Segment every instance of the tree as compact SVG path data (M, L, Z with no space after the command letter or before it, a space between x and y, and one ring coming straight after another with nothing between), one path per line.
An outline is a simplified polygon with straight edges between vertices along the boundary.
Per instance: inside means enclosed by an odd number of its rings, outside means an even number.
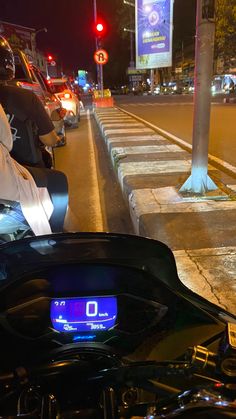
M226 69L230 66L231 59L236 58L236 7L235 0L216 0L216 24L215 47L215 56L224 59Z

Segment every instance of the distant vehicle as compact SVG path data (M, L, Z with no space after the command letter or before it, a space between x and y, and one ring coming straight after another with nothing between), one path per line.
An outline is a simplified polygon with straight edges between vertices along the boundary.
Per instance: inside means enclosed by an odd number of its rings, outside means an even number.
M162 86L158 85L154 87L153 94L155 95L159 95L161 91L161 87Z
M160 87L160 94L167 95L177 94L177 86L176 82L164 82Z
M194 93L194 81L193 79L189 79L191 80L183 81L183 92L181 93L186 94L190 94Z
M15 61L15 79L11 83L23 88L32 90L40 99L44 105L45 108L52 120L57 134L61 141L56 145L66 145L66 137L64 120L63 118L65 113L62 107L61 103L57 98L52 92L46 78L43 74L37 67L32 64L30 64L26 56L23 51L16 49L18 50L13 50Z
M73 92L72 88L66 78L52 78L49 80L55 94L60 101L64 109L66 109L66 113L64 117L64 120L67 125L77 129L80 118L80 102L77 94Z
M211 90L213 95L220 94L229 94L236 93L236 74L224 74L222 75L217 75L213 77Z

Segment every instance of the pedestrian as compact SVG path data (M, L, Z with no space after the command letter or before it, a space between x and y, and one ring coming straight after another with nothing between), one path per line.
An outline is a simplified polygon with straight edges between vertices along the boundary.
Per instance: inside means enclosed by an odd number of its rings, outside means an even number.
M7 82L11 81L15 75L14 55L10 46L6 39L0 36L0 101L8 118L11 128L13 139L13 147L11 151L11 156L21 164L39 167L52 167L52 160L50 154L45 150L45 146L51 147L55 145L59 139L54 129L54 126L41 101L31 90L21 88L17 86L7 85Z

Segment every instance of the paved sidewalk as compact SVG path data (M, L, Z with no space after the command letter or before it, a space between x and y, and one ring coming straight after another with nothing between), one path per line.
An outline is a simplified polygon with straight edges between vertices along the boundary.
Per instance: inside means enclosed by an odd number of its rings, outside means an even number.
M228 171L220 170L209 164L209 174L221 190L225 192L225 197L220 200L191 198L184 198L177 192L189 175L191 170L191 154L179 145L172 142L135 118L116 108L95 109L95 117L100 128L125 198L129 207L136 234L160 240L167 244L174 252L176 259L179 276L183 283L196 292L218 305L236 314L236 177Z

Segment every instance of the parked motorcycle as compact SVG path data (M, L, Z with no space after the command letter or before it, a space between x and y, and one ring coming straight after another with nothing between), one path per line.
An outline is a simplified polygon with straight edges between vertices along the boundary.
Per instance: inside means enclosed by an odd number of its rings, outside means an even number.
M169 248L160 242L140 237L107 233L66 233L22 239L2 245L0 253L0 334L1 338L0 355L0 418L7 418L156 418L236 418L236 317L190 291L179 280L173 254Z

